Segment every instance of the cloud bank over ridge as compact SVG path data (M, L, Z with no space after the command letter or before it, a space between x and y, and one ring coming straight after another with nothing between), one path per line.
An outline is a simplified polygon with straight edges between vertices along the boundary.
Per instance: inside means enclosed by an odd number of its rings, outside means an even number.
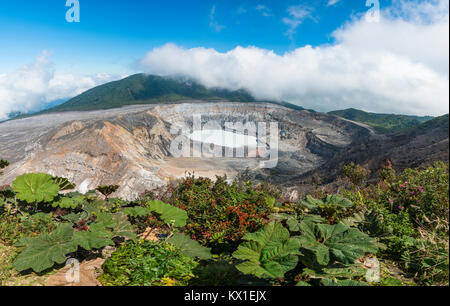
M168 44L150 51L140 62L140 67L147 73L163 75L187 75L210 87L223 87L231 89L245 88L258 98L263 99L285 100L309 108L324 111L353 107L375 112L396 113L423 115L441 115L448 112L449 88L448 54L449 50L449 0L431 0L426 2L408 1L395 1L392 7L382 11L380 22L369 22L362 16L357 17L334 32L335 44L316 47L305 46L278 56L272 51L251 46L236 48L227 52L219 52L213 49L201 48L185 49L174 44Z
M35 61L16 70L10 73L0 74L0 120L7 119L9 114L13 112L20 112L24 113L36 111L43 109L46 105L54 101L73 97L91 88L104 83L117 79L119 77L106 74L98 74L90 76L82 76L71 74L57 74L47 52L43 52Z

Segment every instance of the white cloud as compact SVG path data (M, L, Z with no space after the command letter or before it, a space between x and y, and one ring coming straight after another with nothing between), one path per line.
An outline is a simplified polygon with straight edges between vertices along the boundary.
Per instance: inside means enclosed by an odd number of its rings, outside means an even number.
M332 6L338 3L339 2L341 1L339 0L329 0L327 4L327 6Z
M353 107L376 112L392 113L441 115L449 112L449 79L448 62L449 44L448 40L449 30L448 9L444 15L441 6L445 1L429 1L425 16L423 4L417 4L402 10L403 1L397 1L395 8L384 11L380 23L367 23L363 17L355 19L335 32L336 44L317 47L306 46L279 56L272 51L254 47L238 47L230 51L222 53L212 49L201 48L187 49L171 44L151 50L140 62L145 72L164 75L181 74L192 77L209 87L219 86L231 89L246 88L259 99L285 100L309 108L324 111Z
M444 19L448 20L449 10L449 1L447 0L393 0L392 6L385 9L385 14L391 18L401 17L400 18L417 23L426 23L435 22Z
M216 6L214 5L211 10L210 15L210 27L215 30L213 31L219 32L226 28L225 27L225 26L219 24L216 20L215 13L216 15Z
M333 34L339 43L357 52L375 51L382 52L388 52L409 60L414 63L422 63L436 71L448 75L449 57L449 0L431 1L420 3L413 1L400 1L396 0L392 8L383 11L381 22L366 22L363 18L355 20L339 29Z
M237 10L236 12L238 15L245 14L247 13L247 9L243 6L240 6Z
M296 32L298 27L304 22L304 20L309 18L313 19L312 14L313 9L310 7L302 5L298 5L296 6L292 6L288 7L287 11L290 17L286 17L282 19L282 22L288 25L289 27L288 32L287 30L286 34L292 41L293 37Z
M57 74L49 58L48 53L44 52L33 63L26 65L15 71L10 73L0 75L0 119L6 119L9 113L14 112L27 112L41 109L47 104L53 101L73 97L91 88L106 82L111 81L117 77L105 74L99 74L92 76L81 76L69 74Z
M255 9L259 12L260 12L261 15L265 17L270 17L271 15L271 11L267 6L260 4L258 4Z

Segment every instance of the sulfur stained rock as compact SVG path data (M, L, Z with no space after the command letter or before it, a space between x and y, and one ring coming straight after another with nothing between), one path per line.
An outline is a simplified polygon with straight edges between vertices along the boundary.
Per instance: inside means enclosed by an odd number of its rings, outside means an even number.
M83 193L102 185L119 185L121 189L114 195L131 201L144 191L160 187L189 173L214 179L218 175L226 175L230 180L249 169L249 179L297 187L300 182L306 183L316 177L325 183L339 176L343 165L351 160L374 169L388 158L396 165L413 166L420 163L438 159L448 160L448 134L436 130L390 136L377 136L369 127L333 116L301 110L296 110L268 103L245 103L184 101L186 103L131 106L118 109L82 112L53 113L0 123L0 158L9 160L11 164L0 178L0 185L10 184L19 175L31 172L44 172L56 176L65 177L77 185L76 190ZM193 114L200 115L203 123L214 121L223 126L227 123L276 122L285 137L279 137L277 162L275 168L265 169L261 168L261 158L188 157L176 158L170 154L170 146L177 134L172 134L171 127L175 125L187 126L187 130L181 131L183 137L189 137L193 123ZM293 194L288 196L288 201L295 201L297 196ZM270 152L267 147L255 152Z

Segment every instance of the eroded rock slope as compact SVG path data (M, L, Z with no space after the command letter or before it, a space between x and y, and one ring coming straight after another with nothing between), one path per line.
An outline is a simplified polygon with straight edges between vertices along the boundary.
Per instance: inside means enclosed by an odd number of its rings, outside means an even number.
M197 101L187 101L179 104L133 106L102 111L55 113L6 122L0 124L0 157L9 160L11 164L0 178L0 185L9 184L19 175L29 172L45 172L57 176L67 177L76 184L78 191L85 192L102 184L117 184L121 186L117 196L133 199L141 192L156 187L183 176L188 172L193 172L197 175L212 177L225 174L232 178L239 173L248 169L253 177L260 180L270 180L276 183L285 183L306 173L310 173L342 155L356 144L366 142L371 136L371 131L366 127L329 115L291 109L271 104L259 103L208 103ZM192 128L194 114L201 115L203 122L214 120L223 125L227 122L279 122L279 162L274 169L262 169L259 158L176 158L170 154L170 145L176 135L172 135L170 129L173 124L183 123Z

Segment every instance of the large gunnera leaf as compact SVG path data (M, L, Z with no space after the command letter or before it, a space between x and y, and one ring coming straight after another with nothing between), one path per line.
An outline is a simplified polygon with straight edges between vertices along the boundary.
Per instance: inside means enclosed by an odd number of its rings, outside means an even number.
M274 216L279 220L282 220L286 222L286 224L291 232L296 232L300 231L300 225L302 221L310 221L316 223L321 223L326 222L326 220L320 216L316 215L312 215L300 216L296 214L291 215L282 213L283 214L278 214Z
M41 272L51 267L56 263L60 264L64 262L67 254L74 252L80 247L86 250L98 249L110 245L114 245L113 238L118 237L123 237L131 239L136 239L133 227L128 221L128 217L121 213L114 214L106 213L99 213L95 222L90 224L85 231L76 231L70 223L61 224L50 234L43 234L38 237L20 239L16 246L24 249L15 262L14 266L18 271L22 271L32 269L36 272ZM73 220L77 220L77 216L73 215Z
M307 195L305 199L301 203L302 205L311 210L316 208L320 206L321 205L323 205L323 201L316 199L309 195Z
M125 214L121 213L112 214L108 213L99 213L96 221L93 226L98 230L103 228L110 230L112 234L111 238L118 237L124 237L132 240L136 239L136 234L134 233L134 229L132 225L128 220L127 216ZM92 225L90 229L93 229Z
M151 212L148 208L137 206L135 207L124 208L122 211L124 214L130 217L136 218L139 217L145 217L151 214Z
M194 258L198 257L200 259L209 259L212 257L209 248L200 245L197 241L193 240L186 235L180 233L176 233L166 241L171 244L172 244L183 253L189 256Z
M17 194L18 199L29 203L42 202L50 202L57 196L60 189L58 185L54 184L52 176L42 173L33 173L31 174L25 174L16 178L16 179L13 183L14 190Z
M307 256L302 256L302 261L305 265L310 266L314 263L314 259L320 266L326 266L335 261L346 264L352 264L358 258L362 257L367 253L376 253L378 249L373 240L367 235L355 228L350 228L342 224L333 225L323 224L317 224L305 221L301 223L302 236L298 238L301 245L301 253ZM311 258L307 253L312 253L316 258Z
M299 240L294 238L290 238L289 231L279 223L272 222L256 233L251 233L247 234L242 238L247 241L239 246L237 251L233 253L233 257L237 259L246 261L236 266L238 270L245 274L252 274L261 278L280 278L284 277L285 273L295 268L298 262L299 249L300 245Z
M345 198L338 195L328 195L324 201L317 199L314 198L309 195L308 195L305 200L304 200L300 203L305 207L311 210L332 206L342 208L348 208L353 206L353 203L349 200Z
M18 271L23 271L31 269L38 273L52 267L55 263L62 264L66 259L66 255L76 251L78 247L77 243L73 240L74 230L71 225L64 223L66 224L61 224L50 234L43 234L37 237L31 238L23 238L15 245L18 247L25 247L24 251L19 255L13 265Z
M58 207L66 209L75 209L83 205L85 201L85 200L83 197L79 196L73 197L68 196L61 198L59 201L55 201L52 205L54 208Z
M65 191L75 189L76 185L70 182L67 178L59 177L53 177L53 179L54 183L60 187L60 191Z
M331 205L335 205L346 208L353 207L353 203L348 199L345 198L338 195L328 195L325 201L325 203Z
M112 233L105 229L100 227L97 229L95 225L91 227L90 231L85 231L75 232L74 239L75 243L84 249L89 251L93 249L99 249L109 245L113 247L114 243L112 240Z
M115 237L124 237L132 240L136 239L136 235L133 228L132 224L128 221L128 217L122 213L115 213L117 214L113 214L113 219L115 223L115 225L111 228L113 233L114 238Z
M160 215L161 219L168 224L177 227L182 227L186 225L186 221L188 217L187 212L179 208L175 207L158 200L154 200L156 201L151 201L147 203L148 208L152 211Z

